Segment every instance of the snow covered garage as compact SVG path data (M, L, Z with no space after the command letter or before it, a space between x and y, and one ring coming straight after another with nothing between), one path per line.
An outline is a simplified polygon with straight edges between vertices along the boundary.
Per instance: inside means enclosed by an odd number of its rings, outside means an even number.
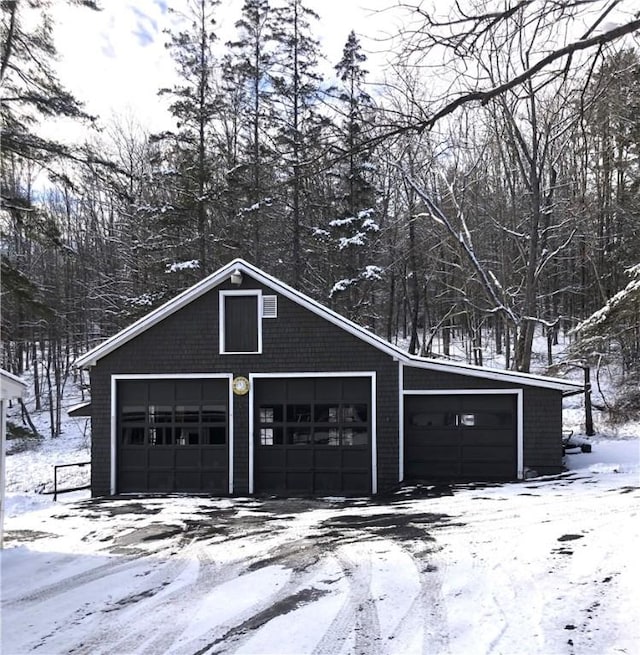
M369 495L389 490L404 480L510 480L522 478L528 468L544 475L562 470L562 396L580 388L577 384L558 379L449 363L412 356L242 260L235 260L77 359L76 365L91 370L92 492L95 496L121 493L174 492L224 494L335 495Z

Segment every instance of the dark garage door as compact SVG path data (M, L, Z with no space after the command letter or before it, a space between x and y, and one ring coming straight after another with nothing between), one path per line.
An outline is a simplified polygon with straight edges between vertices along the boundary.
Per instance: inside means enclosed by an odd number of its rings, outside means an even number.
M351 377L347 378L313 378L257 379L255 387L254 428L254 476L256 492L284 495L355 495L371 493L371 389L370 378Z
M134 492L202 492L220 494L228 494L228 379L165 379L161 380L122 380L118 382L118 472L117 489L119 493Z
M470 395L418 395L405 397L405 480L504 480L515 479L517 474L516 398L513 394L506 395L476 394Z

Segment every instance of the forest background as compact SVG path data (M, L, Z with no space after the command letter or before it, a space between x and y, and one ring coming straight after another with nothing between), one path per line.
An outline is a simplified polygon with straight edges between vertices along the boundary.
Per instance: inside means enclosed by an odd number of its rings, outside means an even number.
M388 52L386 68L370 73L359 33L350 32L338 62L324 61L317 32L318 15L301 0L245 0L233 17L214 0L185 0L165 9L175 15L165 39L177 73L158 94L167 104L172 129L151 133L131 119L107 122L89 114L57 78L51 1L45 0L2 0L0 34L1 121L2 367L18 374L30 370L36 407L49 407L52 437L60 432L63 393L75 357L232 259L240 256L391 341L404 340L412 353L450 358L454 341L471 363L480 364L488 342L508 368L530 371L534 334L547 337L547 366L586 365L613 358L638 403L640 339L640 13L632 0L521 0L502 3L469 0L438 14L422 2L388 1L398 21L377 48ZM48 137L47 125L61 117L87 125L90 135L81 146ZM569 361L554 363L551 349L561 334L574 342ZM95 0L67 0L80 13L101 10Z

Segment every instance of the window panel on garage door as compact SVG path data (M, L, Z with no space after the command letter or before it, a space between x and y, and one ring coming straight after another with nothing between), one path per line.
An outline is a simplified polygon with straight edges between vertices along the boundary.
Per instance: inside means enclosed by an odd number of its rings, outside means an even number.
M405 397L405 479L513 479L516 475L516 413L515 396L511 394L478 394L443 395L418 395Z
M118 492L171 491L204 491L214 493L228 493L227 441L228 437L228 381L224 379L122 380L118 382L119 428L118 469Z
M258 380L256 385L255 472L256 491L278 493L370 493L371 464L370 441L370 378L293 378L276 380Z

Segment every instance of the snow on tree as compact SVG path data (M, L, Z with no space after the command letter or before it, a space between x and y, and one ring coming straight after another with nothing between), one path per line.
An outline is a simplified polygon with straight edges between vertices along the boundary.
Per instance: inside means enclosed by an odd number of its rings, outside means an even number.
M166 273L173 273L185 270L189 270L198 269L200 266L200 262L197 260L188 260L190 261L175 262L166 265Z
M367 321L373 285L380 279L382 269L371 264L375 259L376 238L380 228L376 218L375 202L376 194L373 178L377 167L371 162L372 149L368 142L372 125L371 114L373 106L371 98L364 88L367 72L363 66L366 60L356 33L351 31L345 44L340 62L335 66L337 81L334 89L336 109L340 120L334 127L335 133L333 147L335 159L333 174L335 178L335 207L336 217L328 223L328 238L324 244L328 247L331 264L330 273L337 281L332 284L329 296L338 310L355 320ZM375 276L370 273L374 270L378 271Z
M305 250L306 222L312 210L310 180L312 169L310 165L319 149L318 140L323 122L318 112L318 101L321 77L317 69L317 63L320 56L319 43L314 36L312 25L319 19L319 15L305 5L303 0L288 0L274 9L273 38L275 46L274 64L271 68L270 79L272 85L276 127L275 144L281 161L286 191L284 199L291 245L290 253L293 285L302 287L306 263Z
M175 9L168 10L177 18L173 31L169 31L167 47L175 64L180 81L172 87L160 89L159 93L170 98L169 110L179 128L175 132L166 132L157 138L164 140L174 159L178 173L175 179L176 211L172 212L173 226L182 237L177 241L182 245L186 242L183 236L187 230L194 236L177 256L184 257L197 253L203 271L208 272L210 268L210 234L218 232L212 220L212 200L215 194L214 188L216 161L211 143L213 137L214 123L218 115L219 101L213 76L218 64L212 47L217 37L214 31L216 24L214 14L220 0L189 0L182 13Z
M227 44L228 52L224 74L224 86L227 97L237 96L237 103L234 109L234 118L237 122L237 133L235 137L234 169L226 173L230 194L240 206L236 214L243 220L236 222L242 232L237 238L242 241L242 234L251 234L247 250L248 254L256 265L262 265L262 260L269 257L269 249L274 237L269 233L274 216L271 194L274 179L275 155L268 126L275 121L270 77L274 64L274 16L268 0L245 0L241 12L241 17L235 24L236 31L235 38Z
M578 349L583 353L601 353L604 346L613 342L618 344L620 348L624 367L627 372L638 365L640 358L640 263L628 269L627 273L632 279L625 287L613 296L599 309L586 319L577 325L573 332L579 336Z

